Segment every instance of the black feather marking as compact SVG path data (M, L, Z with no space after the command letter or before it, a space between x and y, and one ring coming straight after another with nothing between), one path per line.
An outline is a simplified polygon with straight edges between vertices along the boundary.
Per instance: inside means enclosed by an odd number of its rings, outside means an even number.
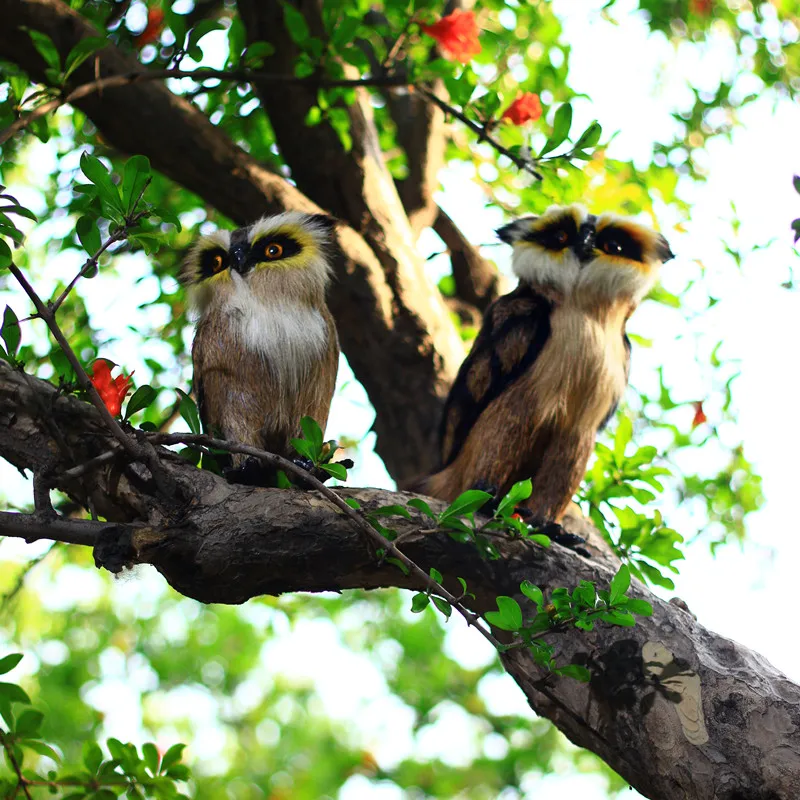
M623 342L626 356L625 361L625 384L627 387L630 371L632 346L629 337L623 331ZM619 405L619 398L613 402L605 417L598 428L598 433L605 429L605 428L613 417Z
M553 304L528 286L520 285L517 289L494 302L486 311L482 327L470 353L462 364L445 405L440 431L441 468L445 467L457 457L472 428L481 414L491 402L501 395L533 365L551 335L550 316ZM503 371L499 347L510 334L521 331L527 343L523 356L507 370ZM491 378L487 389L477 401L468 388L468 376L473 365L488 357ZM525 301L526 313L512 313L495 327L494 320L498 311L502 312L504 308L511 308L519 300ZM453 436L448 451L444 452L446 431L451 417L456 420Z

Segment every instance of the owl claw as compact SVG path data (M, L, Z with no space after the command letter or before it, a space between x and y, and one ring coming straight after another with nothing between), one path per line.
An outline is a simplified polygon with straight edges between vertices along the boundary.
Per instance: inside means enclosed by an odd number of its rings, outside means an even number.
M248 457L242 464L237 467L231 467L223 469L223 475L228 482L237 484L250 486L265 487L273 485L272 478L273 471L269 468L264 466L259 459L252 457Z
M569 532L564 529L561 524L551 521L546 521L539 519L533 518L525 521L529 524L536 528L536 532L544 534L553 541L571 550L584 557L591 558L591 553L585 548L580 546L587 542L583 537Z

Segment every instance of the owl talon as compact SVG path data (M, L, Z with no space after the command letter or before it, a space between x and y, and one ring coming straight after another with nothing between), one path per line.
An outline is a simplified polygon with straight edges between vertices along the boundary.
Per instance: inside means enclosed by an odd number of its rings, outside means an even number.
M223 475L229 483L251 486L266 487L274 485L272 478L273 472L271 469L263 465L259 459L252 457L248 457L245 462L237 467L231 467L223 469Z
M585 539L579 535L568 532L557 522L538 520L527 520L529 524L534 526L537 532L545 535L553 541L585 557L590 558L591 554L587 549L580 546L586 543Z

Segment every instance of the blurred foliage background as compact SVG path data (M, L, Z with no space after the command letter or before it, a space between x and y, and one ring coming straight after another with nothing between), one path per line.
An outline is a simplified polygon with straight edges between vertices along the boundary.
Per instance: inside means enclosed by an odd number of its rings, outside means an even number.
M465 231L483 231L507 215L538 213L551 204L575 202L648 219L668 236L679 256L638 315L650 322L634 325L635 359L654 369L636 371L621 416L601 442L578 500L644 579L667 590L682 556L682 540L699 538L713 548L745 539L748 515L763 504L761 481L736 430L738 362L719 332L696 323L720 301L720 280L706 280L707 265L679 247L693 210L691 186L707 180L714 139L731 139L751 103L766 102L776 109L800 91L799 5L791 0L674 0L583 4L489 0L474 5L482 50L468 65L437 57L421 26L442 16L441 3L420 0L324 1L329 44L310 35L299 14L287 14L287 34L302 48L298 76L323 63L330 77L370 71L366 50L383 62L400 36L399 59L411 82L443 78L452 105L520 157L539 154L557 126L555 111L569 101L575 111L570 137L537 165L542 181L518 169L467 126L454 121L448 140L441 199ZM431 611L412 616L404 593L387 591L318 597L301 595L253 600L241 608L205 607L181 597L144 569L117 581L95 570L89 553L63 545L23 546L5 539L0 544L0 653L20 651L27 656L14 673L46 716L41 734L63 752L65 763L79 762L83 742L112 735L125 741L186 742L192 777L185 791L194 798L507 798L540 796L556 777L585 775L581 796L613 797L625 784L593 756L569 746L550 724L534 717L485 644ZM189 388L191 327L176 276L182 253L199 233L232 224L209 205L158 173L145 198L181 221L182 229L158 223L102 259L99 275L72 292L59 317L83 363L107 356L161 392L142 419L160 425L173 414L176 387ZM75 229L80 216L97 214L81 190L80 153L91 152L121 174L126 158L108 146L84 114L66 105L3 145L0 179L40 220L14 258L44 297L62 289L87 257ZM195 0L113 3L73 0L71 5L150 69L258 66L268 48L248 48L236 3ZM649 46L670 52L657 79L665 112L641 150L627 159L613 149L615 129L605 124L599 143L576 155L574 144L597 117L617 113L617 130L639 113L637 96L618 85L610 112L573 87L573 50L594 47L599 71L609 42L569 38L573 15L636 32L629 69ZM203 90L190 80L169 80L171 90L186 96L253 156L279 171L285 169L272 130L251 85L225 82ZM331 426L358 463L350 482L378 485L391 481L372 450L369 400L343 363ZM39 321L24 323L19 357L32 374L54 379L67 368ZM38 88L10 62L0 64L0 128L12 123ZM374 110L385 160L396 180L408 175L408 166L383 94L374 89ZM347 146L347 89L323 89L307 124L331 123ZM741 241L736 207L726 221L724 270L735 276L764 243ZM453 291L445 247L430 230L418 243L443 294ZM542 118L517 126L498 119L521 90L540 97ZM5 508L30 509L30 489L7 469L1 495ZM669 337L695 380L646 353ZM0 297L25 318L28 308L6 273L0 273ZM487 238L473 241L504 270L508 264ZM791 264L764 279L795 288ZM789 225L771 231L771 238L791 242Z

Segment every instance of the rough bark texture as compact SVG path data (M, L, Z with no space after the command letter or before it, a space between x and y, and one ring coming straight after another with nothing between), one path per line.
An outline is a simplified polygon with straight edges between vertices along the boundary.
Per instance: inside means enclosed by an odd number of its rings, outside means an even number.
M121 561L153 564L178 591L204 602L240 603L257 594L391 586L418 588L398 569L377 559L372 546L335 507L314 492L236 487L163 451L164 465L184 489L183 499L155 496L145 468L120 461L105 464L79 478L59 478L73 458L88 459L114 448L93 407L72 397L60 396L49 383L21 375L0 361L0 454L17 466L48 475L51 483L80 499L90 485L105 514L120 524L76 523L78 534L63 520L52 522L38 516L0 514L0 534L83 542L95 530L95 556L106 565ZM573 629L553 634L559 661L586 664L593 675L589 684L546 676L523 648L509 651L501 658L537 713L547 716L573 741L596 752L647 797L666 800L793 800L800 786L800 689L760 656L705 629L678 604L664 602L637 584L631 594L647 599L656 610L652 618L640 618L634 628L599 627L589 633ZM498 539L502 559L485 562L471 546L457 543L442 533L421 533L425 520L392 518L406 553L425 569L434 566L447 577L462 576L476 595L475 610L492 609L496 595L512 595L530 612L517 587L526 578L547 591L585 579L606 585L616 566L603 554L587 560L556 545L547 550L522 541ZM341 494L356 497L365 509L407 501L408 495L372 489L343 490ZM53 440L52 422L61 428L69 454Z
M249 156L217 129L197 107L173 94L163 83L141 82L88 96L77 103L103 134L104 141L124 153L146 154L155 168L197 194L239 224L287 209L332 212L350 225L338 232L342 254L335 261L336 277L329 299L345 354L376 409L377 449L393 476L400 479L424 472L431 466L433 440L444 396L465 352L439 296L424 273L409 226L391 179L386 175L365 98L353 110L353 154L344 153L337 139L315 140L327 127L305 128L303 108L313 101L314 90L295 86L290 89L292 113L277 106L273 123L294 175L305 194ZM0 0L0 57L16 62L35 79L46 83L44 61L20 26L42 31L52 38L63 59L78 41L100 33L61 0ZM110 45L99 52L97 71L92 57L72 75L69 86L78 86L96 78L141 71L138 60ZM280 13L281 5L270 3L253 5L259 16ZM303 172L303 165L313 165L318 175ZM282 41L290 42L278 18ZM300 146L294 151L290 146L294 138ZM320 173L328 164L336 169Z

